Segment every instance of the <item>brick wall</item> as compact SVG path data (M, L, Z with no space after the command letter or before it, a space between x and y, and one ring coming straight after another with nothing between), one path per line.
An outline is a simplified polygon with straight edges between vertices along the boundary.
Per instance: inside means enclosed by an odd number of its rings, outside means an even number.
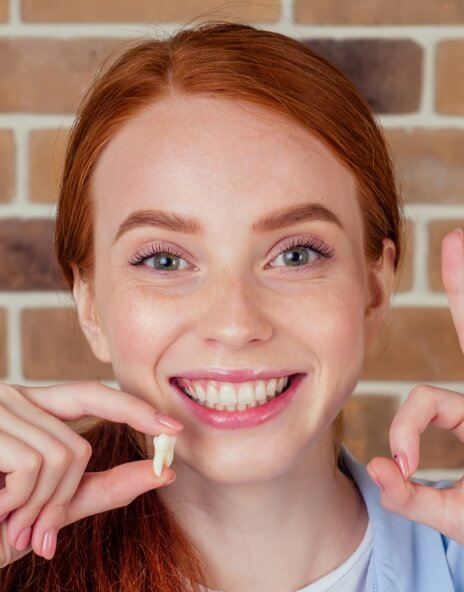
M355 82L377 112L387 132L406 201L409 233L408 252L398 278L398 287L387 322L387 343L382 356L367 359L361 380L348 405L347 443L364 463L375 455L389 455L388 429L396 410L416 384L425 382L464 393L464 363L441 280L440 249L442 237L456 226L464 227L464 5L462 0L437 1L365 0L301 0L277 2L227 2L176 0L84 0L65 2L58 0L0 0L0 381L38 386L68 381L96 379L116 387L111 367L96 361L76 323L72 305L52 255L51 242L58 182L65 143L77 104L101 62L125 41L160 29L167 34L199 15L243 20L302 39L342 68ZM464 444L451 433L430 427L421 437L421 464L416 476L430 478L458 478L464 465Z

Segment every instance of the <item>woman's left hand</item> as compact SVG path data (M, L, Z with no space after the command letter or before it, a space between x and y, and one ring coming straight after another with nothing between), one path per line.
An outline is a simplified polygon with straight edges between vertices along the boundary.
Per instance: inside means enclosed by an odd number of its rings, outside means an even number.
M390 426L389 435L391 452L394 460L384 457L374 457L368 465L368 471L374 482L377 475L381 489L381 501L383 508L431 527L464 546L464 477L455 482L450 488L439 489L409 481L408 477L418 469L419 459L420 434L429 426L451 430L464 443L464 395L447 389L421 384L411 390L406 401L401 405ZM442 277L461 349L464 354L464 238L460 233L453 231L445 236L442 242L441 260L442 266ZM404 469L404 478L400 469L403 463ZM400 454L404 455L404 464Z

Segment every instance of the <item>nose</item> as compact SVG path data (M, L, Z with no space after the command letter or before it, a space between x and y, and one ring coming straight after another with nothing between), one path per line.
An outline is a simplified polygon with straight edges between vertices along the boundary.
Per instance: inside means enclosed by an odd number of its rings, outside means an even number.
M257 289L249 278L223 273L220 280L211 281L207 291L204 295L204 307L197 321L198 332L203 340L210 343L216 342L222 344L229 349L241 349L249 342L256 342L269 340L273 333L273 328L260 299Z

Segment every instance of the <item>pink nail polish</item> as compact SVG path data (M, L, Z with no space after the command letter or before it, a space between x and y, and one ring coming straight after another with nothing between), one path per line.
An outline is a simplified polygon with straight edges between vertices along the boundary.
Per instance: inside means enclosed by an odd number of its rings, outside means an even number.
M52 528L47 530L44 536L42 545L41 552L44 558L48 559L52 558L55 552L57 539L57 528Z
M409 474L409 467L406 455L403 453L399 453L394 455L394 459L396 463L399 467L402 473L404 479L408 479L407 478Z
M179 430L184 428L183 424L170 417L159 414L156 417L157 421L163 425L173 429Z
M17 550L21 551L25 550L29 543L30 538L32 530L32 526L29 526L29 527L22 529L18 535L18 536L14 545Z

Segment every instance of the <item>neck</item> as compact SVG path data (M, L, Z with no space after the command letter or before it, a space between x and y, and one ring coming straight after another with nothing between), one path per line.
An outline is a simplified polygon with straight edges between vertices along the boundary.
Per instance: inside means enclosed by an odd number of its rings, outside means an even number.
M176 465L177 480L167 488L158 489L158 494L175 515L178 523L198 550L210 576L208 587L218 591L236 588L243 592L297 590L321 578L342 564L359 546L367 527L368 515L362 496L353 481L332 464L332 449L325 447L323 454L320 446L312 446L288 471L271 480L232 484L207 481L180 461Z

